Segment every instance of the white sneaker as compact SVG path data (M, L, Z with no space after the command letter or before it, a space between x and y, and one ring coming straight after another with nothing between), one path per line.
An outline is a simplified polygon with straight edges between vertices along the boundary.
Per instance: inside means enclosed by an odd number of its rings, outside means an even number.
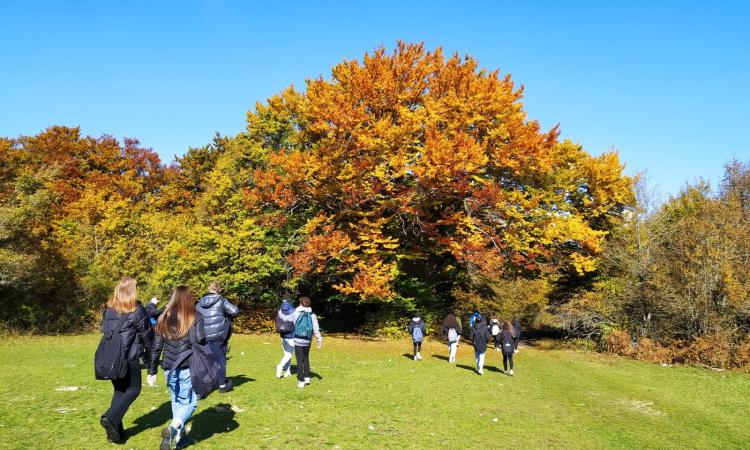
M413 358L414 361L417 361L418 360L418 356L415 354Z
M514 353L518 353L519 351L520 350L516 349L515 348Z
M480 369L476 372L481 376L483 376L483 371L484 370Z
M422 360L421 352L418 352L417 355L418 360Z
M307 385L309 385L311 383L311 379L309 377L305 377L304 379L304 383Z
M286 369L288 370L284 373L283 377L286 378L291 376L291 373L289 369Z
M277 365L276 368L276 376L277 378L281 378L282 376L283 368L281 365Z
M514 373L512 369L509 371L509 375L512 376L514 375Z
M305 383L304 381L300 381L297 383L297 387L299 388L303 388L305 387Z

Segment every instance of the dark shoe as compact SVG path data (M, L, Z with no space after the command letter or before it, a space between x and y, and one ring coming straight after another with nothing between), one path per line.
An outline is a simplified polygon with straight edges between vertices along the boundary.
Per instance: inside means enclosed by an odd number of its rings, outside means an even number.
M162 430L161 437L162 435L162 441L159 448L161 450L171 450L172 444L176 435L176 431L173 427L169 426Z
M121 438L119 431L117 426L110 421L105 415L100 418L100 425L104 428L107 435L108 441L112 443L116 443L120 442Z
M188 436L188 435L185 431L184 432L185 428L184 425L178 434L177 443L175 447L175 449L180 449L185 448L189 446L195 442Z
M225 384L219 386L219 392L221 393L225 393L231 391L233 386L232 380L228 377L225 382Z

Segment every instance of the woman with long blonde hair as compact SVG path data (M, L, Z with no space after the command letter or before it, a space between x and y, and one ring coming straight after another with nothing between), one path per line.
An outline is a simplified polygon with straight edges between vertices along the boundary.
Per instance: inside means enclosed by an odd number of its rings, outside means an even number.
M171 397L173 418L169 426L162 431L162 441L159 450L170 450L173 444L186 440L185 425L197 407L197 397L193 389L188 357L181 360L181 354L189 352L194 344L204 344L206 340L202 315L196 312L194 296L186 286L179 286L174 289L169 302L160 316L156 326L156 334L148 370L148 384L154 386L158 364L164 353L161 362Z
M105 429L109 442L122 442L125 436L125 432L122 420L130 406L140 394L142 383L140 366L138 360L143 345L150 351L153 339L153 330L147 313L137 298L137 281L130 277L122 277L117 284L111 297L107 302L101 325L103 334L109 336L118 333L127 365L127 371L124 377L111 380L114 391L109 409L100 417L100 424Z

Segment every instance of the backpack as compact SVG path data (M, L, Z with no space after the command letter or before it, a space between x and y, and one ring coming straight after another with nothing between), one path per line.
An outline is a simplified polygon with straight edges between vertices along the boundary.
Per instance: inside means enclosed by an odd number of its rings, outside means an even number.
M105 331L95 353L94 358L95 378L99 380L111 380L124 378L127 373L128 365L121 337L119 333L129 315L124 315L118 321L113 330ZM106 315L106 311L101 320L104 322Z
M493 324L491 328L492 335L495 336L499 334L500 332L500 328L498 324Z
M312 320L311 313L307 312L302 312L297 319L294 325L294 337L308 340L312 338L313 332L313 324Z
M501 340L502 348L502 352L506 354L514 354L514 346L513 337L510 332L505 332L501 334L502 338Z
M449 343L454 343L458 341L458 336L457 332L455 328L450 328L448 331L448 339Z
M418 322L415 327L413 329L412 334L413 342L422 342L423 338L423 333L421 327L421 326Z
M275 323L276 331L282 334L286 334L295 330L295 323L293 322L284 320L277 314L275 319Z
M472 329L476 321L477 317L477 315L476 314L472 314L469 319L469 327Z
M221 350L216 346L193 343L191 349L180 354L172 366L168 374L168 379L171 379L173 371L189 357L189 367L192 387L197 396L201 399L205 398L212 392L217 389L221 382L220 376L221 370L221 356L215 352Z

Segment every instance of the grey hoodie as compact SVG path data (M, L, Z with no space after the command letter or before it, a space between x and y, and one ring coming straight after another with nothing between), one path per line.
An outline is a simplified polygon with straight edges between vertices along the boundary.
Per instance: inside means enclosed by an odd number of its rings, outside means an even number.
M312 309L309 307L298 306L295 310L291 315L295 323L300 315L301 312L306 312L311 313L311 317L313 325L313 333L316 338L318 342L318 345L322 345L322 336L320 332L317 317L313 312L312 314ZM295 336L294 341L295 346L311 346L311 340L306 339Z

